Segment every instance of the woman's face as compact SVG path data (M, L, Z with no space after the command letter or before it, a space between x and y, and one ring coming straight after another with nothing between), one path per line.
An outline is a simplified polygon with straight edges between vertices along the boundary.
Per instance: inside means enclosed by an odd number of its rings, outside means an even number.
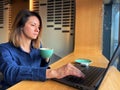
M35 16L31 16L27 19L29 20L26 22L24 27L23 28L23 35L27 38L31 40L36 39L38 35L40 30L39 31L40 24L38 18Z

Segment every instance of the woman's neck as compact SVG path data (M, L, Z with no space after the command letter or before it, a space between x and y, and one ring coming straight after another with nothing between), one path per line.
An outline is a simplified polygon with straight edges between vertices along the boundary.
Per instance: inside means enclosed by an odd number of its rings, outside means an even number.
M31 44L31 40L27 38L23 35L21 35L20 44L20 46L24 51L29 53L30 51Z
M20 43L22 44L20 46L24 51L29 53L30 51L31 42L26 41L22 40Z

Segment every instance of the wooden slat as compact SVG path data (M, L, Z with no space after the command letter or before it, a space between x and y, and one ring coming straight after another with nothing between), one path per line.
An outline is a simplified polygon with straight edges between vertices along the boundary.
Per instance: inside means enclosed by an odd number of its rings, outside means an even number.
M2 19L4 18L3 15L4 4L4 0L0 0L0 25L2 25L4 20ZM2 27L4 26L0 27L0 28L4 28Z
M39 0L33 0L33 11L34 11L38 13L39 11Z

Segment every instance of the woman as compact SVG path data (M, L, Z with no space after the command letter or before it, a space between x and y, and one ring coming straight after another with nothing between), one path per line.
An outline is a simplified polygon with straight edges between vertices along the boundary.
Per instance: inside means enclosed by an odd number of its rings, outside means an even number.
M4 75L4 79L2 83L4 89L9 87L9 86L13 85L22 80L28 80L41 81L45 81L46 79L57 78L62 78L68 75L73 75L79 77L84 77L84 75L81 71L76 68L71 64L68 64L56 69L49 69L48 66L49 62L48 59L44 59L40 56L39 52L39 47L42 47L41 42L40 44L42 29L42 24L41 17L37 13L27 10L21 10L16 17L11 30L10 33L9 41L0 45L0 70L3 74Z

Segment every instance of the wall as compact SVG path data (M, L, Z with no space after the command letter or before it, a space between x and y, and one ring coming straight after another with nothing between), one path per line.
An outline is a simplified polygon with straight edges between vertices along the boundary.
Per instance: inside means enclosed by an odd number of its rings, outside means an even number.
M3 8L8 8L4 10L4 28L2 29L0 29L0 43L7 42L8 41L9 33L9 18L10 12L9 14L9 9L10 7L12 11L11 16L11 21L12 19L11 24L12 24L16 15L19 11L19 10L27 8L25 9L29 9L29 0L11 0L12 2L11 1L12 8L8 5L7 5Z
M57 0L53 2L54 1L41 0L39 6L40 4L39 11L40 16L41 14L43 25L43 29L42 27L43 31L42 36L43 43L43 47L48 47L53 48L56 55L60 57L63 57L67 55L73 51L74 39L74 13L75 15L74 10L75 12L74 4L74 0L58 0L57 2Z
M22 9L29 9L29 0L12 0L12 24L13 22L15 17L18 12Z
M9 6L7 5L4 6L3 21L4 19L3 24L3 28L0 29L0 43L7 42L8 40L9 26L8 27L9 23L9 14L8 10ZM6 8L8 9L5 9Z
M102 8L103 3L102 0L90 0L92 1L86 0L76 0L76 15L75 30L75 51L79 51L83 52L85 50L89 50L89 52L96 50L94 51L98 52L96 51L101 52L102 50L102 34L103 30L102 26L103 14L102 15L103 11L103 6Z
M75 0L76 4L76 10L75 15L76 13L75 20L75 47L75 51L81 51L77 49L82 49L82 51L87 50L85 49L96 50L102 52L102 30L103 30L102 26L102 22L103 16L102 17L103 9L103 4L102 0L91 0L91 2L88 0ZM50 12L51 12L47 7L48 3L47 5L46 0L42 0L43 3L41 5L43 6L40 9L40 13L42 17L43 21L43 44L48 47L53 47L55 50L55 54L60 55L58 56L63 57L65 56L71 52L72 52L73 46L72 44L74 44L74 37L71 38L68 33L63 34L62 32L61 34L61 30L57 30L57 31L52 28L51 27L47 28L46 24L48 24L47 19L47 10ZM51 5L50 9L51 7L55 8L54 3L56 4L55 2L53 3L52 1ZM51 22L54 27L54 20ZM61 9L62 10L58 12L60 12L63 10ZM54 15L53 12L52 14ZM50 17L53 18L55 17ZM59 0L58 2L60 2ZM54 10L53 8L52 10ZM62 18L61 19L62 21Z

